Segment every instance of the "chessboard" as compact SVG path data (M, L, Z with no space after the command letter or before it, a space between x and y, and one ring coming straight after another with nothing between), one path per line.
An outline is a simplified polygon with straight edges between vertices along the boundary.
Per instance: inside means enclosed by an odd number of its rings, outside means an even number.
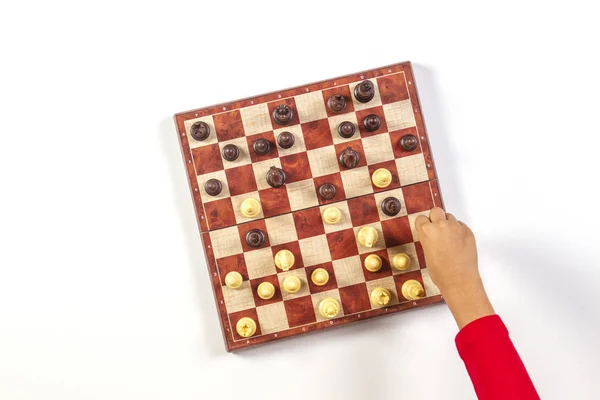
M297 335L335 327L442 301L441 294L430 278L414 225L416 217L443 203L411 64L405 62L254 97L175 114L175 121L227 352L237 350Z

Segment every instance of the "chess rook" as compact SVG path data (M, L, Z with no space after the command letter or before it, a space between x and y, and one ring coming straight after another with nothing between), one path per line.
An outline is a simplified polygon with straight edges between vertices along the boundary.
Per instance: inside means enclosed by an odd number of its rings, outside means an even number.
M274 188L278 188L284 185L286 181L286 176L285 172L281 169L274 166L271 166L269 170L266 175L266 180L269 185Z
M407 134L400 139L400 144L403 150L408 151L414 151L418 146L418 141L417 137L411 134Z
M391 298L391 294L390 291L384 288L378 287L373 290L370 296L370 300L373 305L381 307L386 305L390 302Z
M236 326L236 330L239 335L246 338L253 336L256 332L257 328L256 322L251 318L247 317L243 317L237 322Z
M339 161L345 168L350 169L355 168L358 164L360 160L360 157L358 153L350 147L348 147L339 155Z
M336 194L336 189L334 185L330 183L324 183L319 187L318 192L321 198L325 200L329 200L333 198Z
M200 121L198 121L192 125L190 129L190 133L193 138L198 141L203 141L207 139L209 137L210 133L210 127L207 123Z
M338 113L342 111L346 108L346 100L345 96L337 94L330 97L327 102L327 105L331 111Z
M204 186L206 193L210 196L216 196L220 194L222 190L222 183L217 179L212 178L206 181Z
M293 118L293 110L289 106L285 104L281 104L275 108L272 115L275 122L280 125L285 125L289 123Z
M253 147L254 152L258 155L264 155L268 154L271 149L271 143L267 140L263 138L260 138L254 142Z
M265 236L264 232L258 229L252 229L246 233L245 238L246 244L250 247L254 248L258 248L262 246L264 244L265 240Z
M285 131L279 134L277 138L277 142L280 147L284 149L288 149L292 147L293 146L295 142L295 138L293 134L289 132Z
M381 126L381 122L379 117L378 116L374 114L369 114L371 115L366 116L364 120L363 119L363 124L366 130L370 132L373 132L377 130Z
M239 156L239 149L236 145L232 144L228 144L223 147L222 154L223 158L228 161L235 161Z
M362 103L366 103L373 99L375 93L374 86L372 82L368 80L364 80L355 87L354 91L354 95L357 101Z
M349 121L343 121L338 127L338 133L341 137L345 138L349 138L353 136L355 132L355 127L353 123Z

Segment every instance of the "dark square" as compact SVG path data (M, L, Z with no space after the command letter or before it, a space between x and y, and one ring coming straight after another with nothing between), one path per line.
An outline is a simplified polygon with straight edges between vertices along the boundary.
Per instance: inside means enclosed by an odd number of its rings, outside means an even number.
M414 241L408 217L404 215L404 217L395 218L383 221L381 221L382 229L385 241L386 247L391 247L410 243Z
M293 97L292 97L281 100L274 101L267 104L273 128L278 129L299 124L299 120L298 111ZM293 118L289 123L285 125L281 125L276 122L273 118L273 113L276 108L281 104L285 104L289 106L292 110L293 114Z
M302 152L298 153L292 154L280 158L281 167L286 174L286 183L291 183L301 181L312 177L311 172L309 161L306 152Z
M273 256L274 257L279 251L284 249L290 251L294 256L294 265L289 269L292 270L304 268L301 251L300 252L300 247L298 241L292 241L294 242L283 243L285 244L276 245L271 247ZM284 272L278 268L277 271L280 272Z
M427 267L425 258L424 251L420 242L415 242L415 246L419 263L420 268L423 269Z
M222 258L216 260L217 265L221 282L221 285L225 285L225 278L228 273L233 271L238 272L242 275L244 281L247 281L249 278L247 270L243 253L239 254Z
M420 141L421 140L418 135L415 127L410 127L402 130L394 131L389 133L395 158L399 158L420 153L421 152ZM409 152L404 150L401 145L400 142L403 136L411 134L418 138L419 146L414 150Z
M258 307L282 301L282 295L277 275L270 275L262 278L250 280L250 283L253 294L256 307ZM273 284L275 288L275 292L274 296L270 299L266 300L259 297L257 290L259 285L264 282L268 282Z
M285 185L279 188L270 188L259 191L259 194L263 208L263 213L265 218L287 213L291 212L291 209Z
M257 191L257 187L253 169L251 164L245 165L225 170L229 191L231 196L235 196L251 192Z
M347 170L339 161L340 154L347 148L350 147L359 153L359 162L356 168L365 166L367 165L363 147L361 139L356 139L358 140L354 140L342 143L337 144L334 146L339 165L341 170Z
M230 198L227 198L204 203L205 216L209 229L216 229L231 226L236 224L236 221L232 203Z
M408 214L431 210L434 206L431 190L428 182L424 182L405 187L402 190Z
M248 338L241 337L237 332L236 326L238 321L242 318L247 317L252 319L256 324L257 328L256 332L252 337L260 336L262 333L260 329L260 325L257 313L255 308L251 308L249 309L229 314L229 318L231 325L231 329L235 340L247 340Z
M402 294L402 286L406 281L411 280L416 280L420 282L424 290L425 288L423 281L422 276L422 275L420 270L407 272L402 274L394 275L394 279L397 291L398 297L400 302L407 301L407 300ZM427 296L427 293L424 294Z
M318 293L323 292L337 288L337 282L336 280L332 262L327 262L327 263L316 265L310 267L306 267L305 269L308 281L308 285L311 293ZM311 279L311 276L314 270L318 268L322 268L326 270L329 274L329 280L326 284L322 286L318 286L313 283Z
M355 285L339 288L339 292L344 311L346 315L360 312L371 309L371 305L368 293L368 290L365 283L361 283Z
M354 232L352 228L343 230L326 234L332 260L342 259L348 257L358 255L358 249L356 244Z
M312 121L301 125L303 133L306 149L309 150L324 147L333 144L333 139L331 135L330 125L327 119L322 119L320 120Z
M246 252L258 249L253 247L248 246L245 239L246 235L250 230L255 229L259 229L264 233L265 237L265 243L259 248L265 248L270 246L270 244L265 222L262 218L261 220L257 220L238 225L238 229L243 251Z
M379 215L376 201L374 195L370 194L355 198L347 201L350 215L352 221L352 225L357 227L379 221Z
M292 213L298 237L298 239L302 239L325 234L323 223L320 211L320 209L316 207Z
M213 144L192 149L191 151L195 166L196 174L200 175L224 169L220 151L218 144Z
M277 147L273 131L266 132L254 135L248 136L246 138L247 143L251 160L254 163L278 157ZM267 154L263 155L256 154L253 149L254 142L255 142L259 139L265 139L269 141L271 145L271 149Z
M322 93L324 101L325 108L328 116L330 117L347 113L354 111L352 96L348 85L341 85L343 86L338 86L328 89L323 90ZM346 108L338 113L335 112L329 109L327 105L328 100L331 96L340 94L346 97Z
M342 180L341 179L341 174L338 172L332 174L314 178L313 179L317 193L319 202L320 205L332 203L342 200L346 198ZM325 183L329 183L333 184L336 189L336 193L334 197L328 200L324 199L319 195L318 190L320 186Z
M388 76L377 78L378 85L382 104L386 104L409 99L409 95L405 81L405 76L403 73L399 73Z
M284 304L290 328L316 322L316 318L311 296L302 297L286 301L284 301Z
M384 114L382 106L372 108L358 111L357 110L356 114L358 125L360 131L361 137L367 137L372 136L378 134L387 132L387 125ZM364 120L366 116L371 114L375 114L380 118L381 124L379 128L376 131L370 132L364 127Z
M371 182L374 192L378 192L385 191L401 187L400 186L400 183L396 164L394 160L389 160L391 161L386 161L374 164L368 166L369 175L371 178L374 171L380 168L384 168L390 171L392 175L392 181L389 186L384 188L380 188L376 186Z
M392 272L388 256L386 249L377 251L366 254L361 254L360 257L363 272L366 280L369 281L391 276ZM367 256L374 254L380 257L382 261L382 266L379 271L373 272L367 270L364 266L364 262Z
M218 140L222 142L228 140L241 137L245 134L240 112L239 110L232 111L213 115L213 117L216 133Z

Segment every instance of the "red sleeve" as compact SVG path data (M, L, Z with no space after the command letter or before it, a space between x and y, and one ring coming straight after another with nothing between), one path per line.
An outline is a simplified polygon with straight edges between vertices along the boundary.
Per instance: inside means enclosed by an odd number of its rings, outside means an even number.
M489 400L504 399L519 400L540 399L525 367L510 338L506 327L498 315L483 317L468 324L458 333L455 340L458 352L464 362L473 384L476 394L480 400Z

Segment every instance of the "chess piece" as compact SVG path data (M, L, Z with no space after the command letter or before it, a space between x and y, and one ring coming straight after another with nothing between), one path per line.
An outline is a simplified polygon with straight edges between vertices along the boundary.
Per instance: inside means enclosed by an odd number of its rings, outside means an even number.
M407 134L400 139L400 144L403 150L410 152L410 151L414 151L418 146L418 140L416 136L411 134Z
M261 206L259 201L255 199L251 198L247 198L241 203L240 210L243 216L250 218L253 218L259 215L261 211Z
M265 236L264 232L258 229L250 229L245 236L245 240L247 245L253 248L258 248L262 246L264 244L265 240Z
M268 154L271 149L271 144L267 139L261 138L259 139L258 139L254 142L253 147L254 152L258 155L264 155Z
M284 249L277 252L274 258L274 261L277 267L284 271L287 271L293 267L295 260L293 253L288 250Z
M410 256L405 253L399 253L395 255L394 256L392 260L392 264L397 270L401 271L405 271L409 269L411 265L411 260Z
M236 330L238 334L242 337L247 338L252 336L256 333L257 327L256 322L252 318L244 317L237 321Z
M328 99L327 104L330 110L334 112L338 113L342 111L346 108L346 100L345 96L338 94L334 95L333 95Z
M269 282L263 282L258 286L257 291L257 293L260 298L264 300L268 300L272 298L275 294L275 288L273 284Z
M374 97L375 93L374 86L372 82L368 80L364 80L355 87L354 91L354 95L357 101L362 103L366 103L370 101Z
M242 284L243 283L243 279L242 275L238 272L234 271L230 271L225 277L225 282L226 286L230 288L235 289L239 288Z
M355 131L355 127L353 123L349 121L343 121L338 127L338 133L341 137L346 138L350 138L354 135Z
M207 139L209 137L210 133L210 127L207 123L200 121L198 121L193 124L190 129L190 133L193 138L198 141L203 141Z
M384 168L380 168L376 170L375 170L372 175L372 182L376 187L380 188L384 188L390 185L392 181L392 175L390 171Z
M277 142L280 147L284 149L288 149L292 147L295 143L295 139L294 135L290 132L284 131L279 134L277 138Z
M275 122L280 125L285 125L289 123L293 118L293 111L287 104L282 104L277 106L274 110L272 115Z
M382 260L378 255L374 254L370 254L370 255L366 257L364 261L364 265L367 270L371 272L376 272L380 270L382 266Z
M370 300L373 305L381 307L386 305L390 302L391 298L391 294L390 291L384 288L379 287L377 288L376 288L372 291L370 296Z
M236 145L232 144L228 144L223 147L222 151L222 155L225 160L230 161L235 161L239 156L239 149Z
M283 282L283 287L287 292L292 294L296 293L300 290L301 286L301 282L299 278L295 276L288 276Z
M336 224L340 221L342 217L341 212L337 207L332 206L325 209L323 213L323 221L327 224Z
M366 116L364 120L363 119L363 124L366 130L370 132L373 132L380 128L381 124L380 118L376 115L375 114L371 114L367 116Z
M220 194L222 190L222 186L221 182L217 179L212 178L206 181L204 186L206 193L210 196L216 196Z
M284 185L286 181L286 176L285 172L281 169L274 166L271 166L269 170L266 175L266 180L269 185L274 188L278 188Z
M319 194L323 199L328 200L333 198L336 194L336 189L334 185L330 183L325 183L320 186L318 190Z
M365 226L358 231L357 236L359 243L366 247L371 248L377 241L378 237L378 233L376 229L370 226Z
M401 210L401 202L396 198L392 197L388 197L383 200L381 204L381 208L383 213L388 216L394 216L398 214Z
M425 293L423 287L419 281L415 280L407 280L402 286L401 291L403 296L408 300L416 300L424 297Z
M344 167L348 169L355 168L358 164L360 160L359 153L351 148L352 147L348 147L344 150L343 150L339 157L339 161Z
M324 286L329 280L329 275L328 271L322 268L318 268L313 271L311 275L311 279L314 284L318 286Z
M335 318L339 314L340 310L340 304L336 299L332 298L324 298L319 304L319 314L324 318L329 318L327 319Z

